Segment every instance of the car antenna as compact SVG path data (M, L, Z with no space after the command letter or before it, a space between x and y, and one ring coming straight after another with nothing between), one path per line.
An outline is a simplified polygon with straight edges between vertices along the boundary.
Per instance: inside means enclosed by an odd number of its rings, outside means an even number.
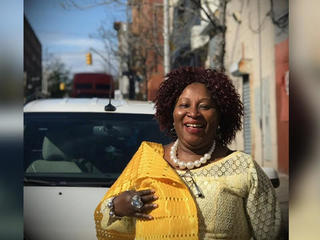
M115 111L116 109L116 108L113 104L112 106L111 99L111 93L113 86L113 79L110 79L110 83L109 94L109 104L105 106L105 111Z

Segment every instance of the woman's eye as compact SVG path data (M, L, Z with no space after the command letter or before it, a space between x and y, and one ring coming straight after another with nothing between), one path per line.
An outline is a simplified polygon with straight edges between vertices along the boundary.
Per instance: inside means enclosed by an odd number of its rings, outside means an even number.
M180 107L186 108L187 106L188 108L188 104L186 104L182 103L181 105L180 103Z
M204 110L210 109L210 106L208 105L200 105L201 110L202 109L206 109Z

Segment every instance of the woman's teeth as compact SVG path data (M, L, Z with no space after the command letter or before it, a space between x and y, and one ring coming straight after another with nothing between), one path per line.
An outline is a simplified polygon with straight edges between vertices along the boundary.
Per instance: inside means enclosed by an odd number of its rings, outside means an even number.
M187 127L200 128L204 127L200 124L186 124Z

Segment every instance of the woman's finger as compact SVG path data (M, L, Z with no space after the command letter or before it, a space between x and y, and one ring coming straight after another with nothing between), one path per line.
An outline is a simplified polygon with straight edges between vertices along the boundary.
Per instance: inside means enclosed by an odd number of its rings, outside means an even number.
M158 198L158 197L152 194L148 195L141 196L141 200L145 203L146 203L157 200Z
M155 191L151 189L146 189L148 190L141 190L136 192L136 194L138 194L140 196L146 195L153 194Z
M145 204L140 210L140 212L148 213L149 212L153 210L159 206L156 204Z
M152 216L142 213L135 213L135 217L141 219L147 220L151 220L154 218Z

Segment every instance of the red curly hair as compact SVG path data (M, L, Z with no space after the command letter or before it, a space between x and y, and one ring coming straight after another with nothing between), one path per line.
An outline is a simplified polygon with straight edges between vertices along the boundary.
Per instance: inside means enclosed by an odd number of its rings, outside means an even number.
M209 69L205 69L201 67L182 67L172 71L166 75L166 80L162 82L156 96L155 102L156 112L155 117L159 123L161 131L166 131L166 133L174 139L176 138L170 130L173 126L173 111L178 99L185 87L192 83L196 82L203 83L207 88L211 94L212 100L215 104L220 115L219 124L220 128L217 133L216 141L223 145L227 145L234 139L236 132L242 128L243 105L240 99L240 97L230 79L224 73Z

